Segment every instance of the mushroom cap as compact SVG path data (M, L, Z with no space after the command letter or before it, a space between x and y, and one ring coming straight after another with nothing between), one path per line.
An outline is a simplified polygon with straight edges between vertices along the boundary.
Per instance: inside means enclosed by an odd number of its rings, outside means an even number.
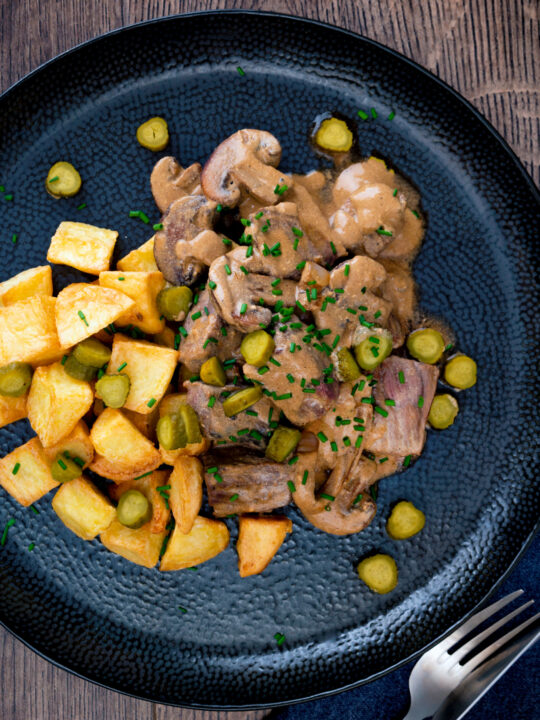
M213 152L204 166L201 177L203 191L207 197L233 208L241 199L241 183L234 176L234 170L240 166L257 165L266 165L276 168L281 158L281 147L279 142L270 132L254 129L242 129L233 134L219 145Z
M198 162L184 169L173 156L167 156L162 158L155 164L150 177L151 190L157 206L162 213L166 212L169 207L174 201L192 193L200 183L201 166Z

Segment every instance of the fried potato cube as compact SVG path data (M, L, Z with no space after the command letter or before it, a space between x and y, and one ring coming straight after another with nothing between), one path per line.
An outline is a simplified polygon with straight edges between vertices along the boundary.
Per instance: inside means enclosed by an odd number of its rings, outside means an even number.
M130 480L110 487L109 490L110 497L117 502L123 494L131 489L137 490L144 494L152 506L152 518L148 524L149 529L152 534L160 533L164 532L170 517L170 511L164 498L157 488L161 488L169 484L169 471L160 471L158 470L145 477L134 480Z
M154 405L158 403L164 395L169 385L178 361L178 352L174 350L139 340L133 340L121 334L116 334L114 339L111 358L108 364L108 373L113 374L121 372L129 376L131 384L130 390L124 407L130 410L144 414L150 414Z
M97 275L103 271L108 270L116 241L118 236L118 232L82 223L65 221L60 223L51 241L47 255L47 260L52 263L68 265L84 272Z
M156 440L156 428L159 415L159 411L157 405L154 405L151 413L143 414L125 409L124 407L122 411L127 418L132 422L143 435L153 442Z
M114 553L119 555L132 562L147 568L153 568L158 562L161 548L166 535L165 531L158 534L152 533L148 523L137 529L131 529L123 525L115 518L111 524L100 536L100 540L107 549Z
M0 285L0 305L7 306L35 295L53 296L52 274L51 267L48 265L27 269L3 282Z
M241 516L239 520L239 534L237 543L238 563L240 577L246 577L261 573L268 565L282 544L287 534L292 532L292 523L289 518L277 515L264 517Z
M65 525L83 540L91 540L106 530L116 517L116 510L112 504L98 489L92 482L83 476L62 485L53 498L52 507Z
M27 411L29 421L44 447L49 447L57 443L72 432L76 425L92 406L94 396L91 383L73 378L66 373L61 363L57 362L51 365L38 367L34 372L27 402Z
M203 465L197 458L183 455L179 457L174 464L173 470L169 478L170 489L169 494L169 503L175 519L177 528L184 534L188 534L191 530L202 505Z
M174 465L178 458L184 456L197 456L202 454L210 448L210 441L203 437L201 442L187 444L185 447L173 450L166 450L160 445L160 450L162 457L162 462L169 465ZM162 417L169 414L174 414L178 413L180 406L187 404L187 393L174 393L164 396L159 406L159 416Z
M178 526L175 526L160 564L160 571L174 571L198 565L216 556L226 548L229 542L229 532L225 522L199 516L195 519L191 531L187 534L182 533Z
M135 426L131 421L126 418L120 410L107 407L96 420L91 430L90 437L96 452L104 458L121 472L131 472L133 476L155 469L161 462L161 457L159 452L154 446Z
M117 262L117 269L124 271L133 271L152 272L158 270L154 255L154 236L145 243L128 254Z
M62 347L69 347L78 343L96 333L118 319L121 315L134 308L135 302L122 292L88 283L75 283L69 285L60 292L57 297L55 314L58 336Z
M9 397L0 395L0 428L14 422L27 416L27 395L19 397Z
M91 463L94 457L94 449L90 437L88 428L85 422L80 420L69 434L54 445L44 448L44 453L50 465L55 460L57 455L61 454L72 459L76 458L83 463L82 467L85 468Z
M152 334L161 332L165 326L165 321L157 307L157 295L165 286L165 281L161 272L136 272L109 271L100 273L99 280L100 286L119 290L134 300L135 306L119 317L115 324L119 326L133 325L139 328L145 333Z
M14 303L6 307L0 307L0 366L13 361L37 363L47 360L62 351L56 327L55 316L56 299L45 295L35 295L28 298Z
M154 334L152 339L156 344L175 349L176 345L176 336L174 331L169 327L164 327L162 331L158 333Z
M35 437L23 445L17 448L0 460L0 485L23 506L29 506L45 495L58 484L52 476L49 464L45 456L39 439Z

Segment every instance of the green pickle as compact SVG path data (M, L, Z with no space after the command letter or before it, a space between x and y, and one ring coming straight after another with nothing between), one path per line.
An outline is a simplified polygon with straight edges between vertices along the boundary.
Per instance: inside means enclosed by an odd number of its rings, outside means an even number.
M184 320L191 306L193 298L192 290L186 286L178 286L162 289L157 296L157 304L159 312L168 320L180 322Z
M289 455L295 450L300 440L302 433L298 430L282 426L278 426L274 431L270 439L265 452L266 457L277 462L284 462Z
M8 364L0 367L0 395L11 397L19 397L25 394L29 388L32 380L33 371L31 365L21 362L12 362Z
M384 334L372 334L364 339L361 343L354 348L356 360L361 368L365 370L373 370L377 367L390 355L392 348L392 340L391 336Z
M452 386L459 389L467 389L471 387L476 383L477 377L477 366L475 361L471 358L465 355L457 355L446 364L444 371L444 379Z
M51 473L54 480L61 483L67 482L81 476L83 471L81 466L72 459L68 458L64 455L57 455L51 466Z
M337 354L337 368L338 374L342 381L343 382L350 382L357 379L362 375L361 370L351 352L346 348L341 348Z
M81 342L74 348L72 353L75 358L80 364L89 366L95 368L100 368L108 362L111 356L111 349L101 342L93 338L89 338Z
M240 349L242 355L247 363L259 367L263 366L270 358L275 348L275 342L271 335L261 329L248 334L243 338Z
M118 521L125 526L135 530L151 520L152 516L152 505L141 491L130 489L123 494L118 501L117 512Z
M458 413L459 407L455 398L448 394L439 394L434 397L428 416L428 421L431 426L436 429L446 429L452 425Z
M70 354L64 364L64 369L67 374L72 377L79 380L90 381L94 380L97 373L97 368L83 364L77 360L74 354Z
M167 145L169 141L168 125L165 119L161 117L154 117L143 123L137 128L136 135L138 141L142 146L155 152L163 150Z
M415 331L408 336L407 343L407 348L409 352L415 359L428 364L435 364L441 357L444 351L445 343L441 333L432 328L427 328Z
M212 357L205 361L200 370L200 377L203 382L210 385L223 387L226 383L226 376L225 371L220 361L217 357Z
M179 419L178 414L168 414L160 418L157 424L156 431L158 441L161 447L166 450L173 450L185 447L188 443L187 432L184 424Z
M46 179L45 186L48 192L56 198L65 197L72 197L80 190L82 183L80 175L73 165L65 161L61 161L54 164L49 171Z
M260 386L253 386L239 391L233 394L224 400L222 405L224 413L228 417L234 416L256 403L262 397L262 390Z
M111 375L103 375L97 382L95 388L96 396L102 400L106 406L113 408L121 408L125 404L131 385L129 377L125 374L113 374Z
M180 423L183 424L187 438L187 444L198 443L202 442L202 436L200 428L198 416L197 414L190 405L185 404L180 407L178 415Z

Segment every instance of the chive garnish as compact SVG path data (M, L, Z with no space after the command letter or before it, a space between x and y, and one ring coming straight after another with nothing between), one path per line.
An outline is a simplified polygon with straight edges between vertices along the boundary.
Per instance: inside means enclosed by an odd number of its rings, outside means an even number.
M33 505L32 506L31 504L30 509L33 513L37 515L39 514L39 510Z
M157 223L153 225L153 230L155 231L159 231L163 229L163 223Z
M399 371L398 375L400 384L404 384L405 383L405 379L403 371Z
M246 73L245 72L240 65L236 69L239 75L243 77Z
M0 540L0 546L4 546L6 542L9 529L13 526L16 522L14 518L10 518L7 522L4 529L2 536Z
M335 499L335 497L329 494L324 493L320 493L320 498L323 498L330 501L334 501Z
M117 372L121 372L127 365L127 362L124 361L119 367L118 365Z
M87 207L87 203L82 203L75 209L80 210L81 210Z
M6 194L8 195L4 195L4 199L7 201L9 201L13 200L13 194Z
M418 399L418 407L421 408L423 407L424 403L424 397L420 395Z
M391 121L393 120L395 116L395 112L393 111L391 111L387 118L390 122Z
M317 433L317 436L323 443L328 441L328 439L326 435L321 431Z
M151 398L147 403L147 406L150 408L152 408L155 404L157 402L155 398Z
M79 310L78 313L79 318L84 322L87 327L89 326L89 325L83 311Z
M376 233L382 236L388 236L390 237L394 234L390 231L385 230L382 226L378 228L377 227Z
M371 108L370 111L373 118L374 119L376 119L378 117L377 110L376 112L375 108Z
M368 115L367 113L362 110L358 110L357 113L359 117L363 120L367 120L369 116Z
M353 506L357 504L362 500L363 496L362 492L361 494L360 492L354 500L352 504Z
M53 183L60 180L59 176L55 176L48 181L49 183Z
M284 643L285 639L286 639L284 634L278 632L274 635L274 639L276 639L278 647L279 646L280 646Z
M28 551L32 551L35 547L35 543L33 542L31 543L30 543L28 547Z
M226 263L225 268L226 274L230 276L232 273L230 266L227 264Z
M403 467L405 467L405 468L409 466L411 459L412 455L408 455L404 458Z
M144 212L139 210L134 210L136 211L130 211L129 213L129 217L132 218L137 218L139 219L146 224L147 224L151 223L148 217Z
M18 472L21 466L19 462L17 462L14 466L12 472L13 475L16 475Z
M239 494L238 493L234 493L229 499L230 502L234 502L235 501L239 498Z
M134 478L132 479L136 480L141 479L148 476L152 474L152 471L149 471L141 475Z
M17 242L18 238L18 234L14 233L13 232L11 239L12 243L15 244Z
M392 399L385 399L384 403L388 406L394 407L395 405L395 401Z
M288 482L287 480L287 484L291 492L292 493L294 493L296 491L296 487L294 483L293 482L289 480Z

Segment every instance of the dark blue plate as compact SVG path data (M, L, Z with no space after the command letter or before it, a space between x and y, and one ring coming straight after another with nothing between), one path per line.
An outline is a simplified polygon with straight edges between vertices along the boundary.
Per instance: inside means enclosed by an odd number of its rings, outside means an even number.
M502 578L530 538L538 518L534 448L537 413L534 354L538 329L534 279L534 244L539 235L538 193L513 154L488 124L454 92L410 61L364 38L314 22L276 15L220 12L170 18L115 32L70 51L29 75L0 98L0 184L15 195L11 203L0 197L3 241L2 279L44 262L50 237L61 220L77 220L119 230L117 258L149 238L149 227L127 215L139 208L158 221L147 180L156 157L135 141L136 126L153 114L166 117L171 131L170 150L185 164L204 159L222 139L243 126L268 129L282 141L284 169L304 172L319 164L307 139L311 123L321 112L337 110L349 117L374 107L379 118L357 123L361 153L385 156L419 188L428 222L426 241L415 266L423 309L444 319L455 331L459 349L479 360L479 384L460 396L461 412L453 428L429 436L423 456L409 471L381 481L377 519L364 533L342 539L315 530L291 507L295 530L263 575L239 579L234 546L195 572L163 573L138 567L107 551L98 541L85 544L60 523L45 497L38 517L1 492L0 525L13 515L17 521L0 553L1 622L34 650L83 677L145 699L183 705L228 708L288 703L329 693L375 678L419 652L472 610ZM387 596L374 595L357 578L354 566L361 556L376 549L393 555L399 567L399 587ZM426 529L408 542L393 542L383 530L391 503L407 497L426 512ZM61 158L78 167L85 183L77 198L55 201L43 189L48 167ZM4 455L31 435L25 420L0 430L0 450ZM81 276L78 272L54 266L55 291ZM278 649L274 633L284 633L287 641Z

